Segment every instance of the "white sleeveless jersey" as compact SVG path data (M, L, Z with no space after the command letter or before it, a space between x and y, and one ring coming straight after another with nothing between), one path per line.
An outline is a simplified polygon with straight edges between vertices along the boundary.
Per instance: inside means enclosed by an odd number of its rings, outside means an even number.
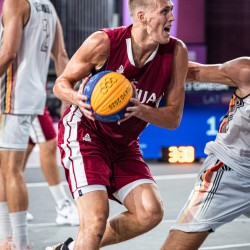
M30 17L27 23L23 29L23 34L19 50L16 58L5 73L0 79L0 114L6 113L17 114L43 114L46 98L46 84L49 64L50 62L50 54L54 39L56 26L57 15L55 9L49 0L28 0L30 4ZM4 27L1 22L0 33L1 40L4 31ZM0 47L2 44L2 39L1 41Z
M229 104L229 109L227 114L222 121L219 128L219 132L217 136L215 141L207 143L205 150L207 154L211 153L215 155L225 164L239 173L246 176L250 177L250 94L244 98L240 98L234 93Z

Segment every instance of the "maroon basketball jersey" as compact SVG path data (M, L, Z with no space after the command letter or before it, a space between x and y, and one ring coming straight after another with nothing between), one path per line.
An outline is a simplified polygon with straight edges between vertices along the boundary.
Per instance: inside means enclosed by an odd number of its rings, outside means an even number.
M110 53L105 70L111 70L116 71L126 76L136 87L139 99L141 103L155 107L157 106L166 91L171 79L171 75L173 56L177 39L171 37L169 43L160 45L151 55L143 67L139 68L135 66L132 53L131 42L131 30L132 26L124 26L112 29L103 29L102 31L106 32L110 40ZM133 117L119 125L115 122L109 123L103 123L95 120L94 125L92 121L87 121L91 126L93 128L97 128L101 136L112 138L120 144L126 145L137 138L142 131L146 127L147 123L135 117ZM87 119L83 116L83 120Z

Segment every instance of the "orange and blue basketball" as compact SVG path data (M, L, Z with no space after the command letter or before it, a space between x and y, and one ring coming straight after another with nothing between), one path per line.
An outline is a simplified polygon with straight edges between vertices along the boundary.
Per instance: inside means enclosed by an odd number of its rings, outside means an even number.
M95 119L99 120L103 122L113 122L123 119L127 108L130 104L130 99L133 95L133 89L132 85L128 79L123 75L117 72L108 70L106 71L102 71L92 76L86 84L84 88L83 94L88 97L87 103L90 103Z

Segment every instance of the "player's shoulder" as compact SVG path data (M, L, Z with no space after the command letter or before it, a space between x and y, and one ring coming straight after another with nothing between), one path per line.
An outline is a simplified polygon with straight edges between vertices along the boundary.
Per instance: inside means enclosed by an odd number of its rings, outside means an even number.
M161 44L160 45L159 52L162 53L172 54L176 55L180 52L183 53L183 52L187 53L187 49L185 43L179 39L175 37L171 36L168 42L169 43Z
M176 47L177 46L183 50L187 51L185 50L187 50L187 46L186 45L181 39L177 39L176 43Z
M21 13L28 10L29 12L29 2L26 0L18 0L20 1L14 0L5 0L4 2L3 0L3 5L2 10L3 14L8 11L8 12L11 11L17 13Z
M239 57L232 60L226 62L221 65L221 69L229 73L232 72L236 71L239 72L243 71L250 72L250 57Z
M250 57L243 57L239 58L240 77L239 75L241 81L244 82L245 86L246 84L249 89L250 85Z
M187 47L185 43L180 39L173 36L170 36L170 39L168 44L166 45L172 47L173 47L175 51L175 54L179 52L186 53L187 53Z
M103 30L99 30L95 32L90 35L89 38L93 40L93 42L101 42L108 41L108 35Z
M19 18L23 20L23 25L25 25L25 24L29 18L30 12L30 6L28 1L24 0L16 1L18 0L5 0L4 2L3 0L2 12L2 16L3 24L9 20L13 17L21 17Z
M87 46L93 49L95 48L99 50L103 50L105 51L109 50L110 42L108 37L106 33L102 31L97 31L93 33L86 39L85 44L89 45Z
M107 28L101 30L107 34L110 41L115 42L123 40L131 37L131 31L132 27L131 25L129 26L121 26L109 28Z
M241 70L245 72L247 74L249 82L250 84L250 57L241 57L240 59L239 57L239 62Z
M83 43L79 50L77 52L81 54L81 58L84 55L86 61L92 62L94 65L98 64L99 66L100 61L106 60L109 54L110 46L110 42L107 35L103 32L101 31L97 31L93 33L83 42Z
M239 62L241 70L241 71L245 76L245 77L249 84L250 86L250 57L241 57L240 59L239 57Z
M186 63L187 61L188 50L186 45L181 39L177 39L176 42L175 48L174 52L175 56L178 56L184 59L185 58Z
M229 61L225 63L227 65L241 68L242 67L249 67L250 65L250 57L244 56L246 57L239 57Z

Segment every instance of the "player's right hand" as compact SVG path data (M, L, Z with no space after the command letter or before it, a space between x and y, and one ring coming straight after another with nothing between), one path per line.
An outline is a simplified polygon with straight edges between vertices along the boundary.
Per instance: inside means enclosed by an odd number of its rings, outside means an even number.
M76 100L76 104L79 108L83 114L85 116L89 119L93 121L95 120L94 115L93 117L93 112L91 110L91 105L86 103L86 102L88 98L87 96L82 94L83 92L84 87L87 82L88 82L89 78L90 77L86 77L81 84L78 91L77 90Z

